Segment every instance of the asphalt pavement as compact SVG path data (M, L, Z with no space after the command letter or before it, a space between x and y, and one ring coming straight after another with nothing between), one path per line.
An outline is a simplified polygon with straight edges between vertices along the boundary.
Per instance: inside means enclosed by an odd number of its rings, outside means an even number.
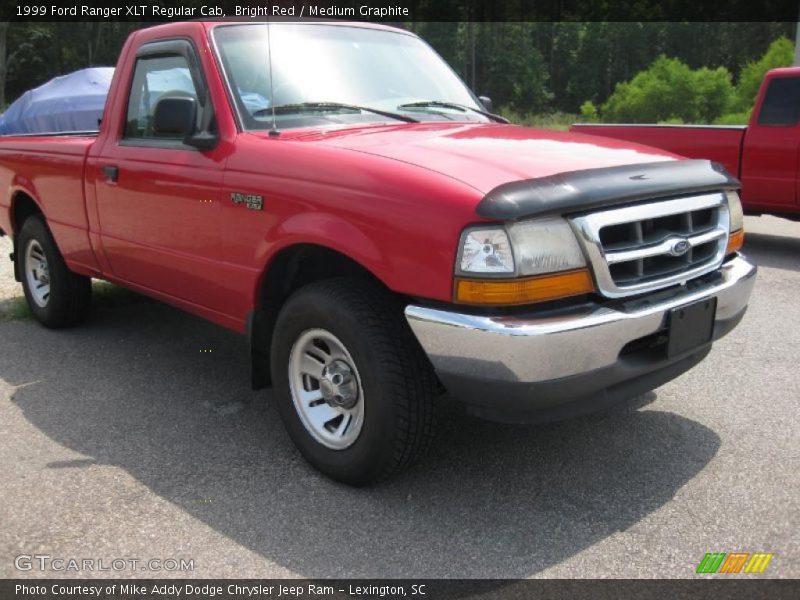
M717 344L708 358L689 373L628 405L607 413L556 424L524 427L493 424L466 417L455 402L444 400L442 428L430 453L413 470L370 489L352 489L329 481L306 465L284 431L269 393L249 390L248 348L243 338L165 305L137 297L97 309L84 327L50 332L28 318L0 318L0 577L152 576L157 577L663 577L690 578L706 552L767 552L775 555L760 577L800 578L800 416L800 224L765 216L747 219L746 251L761 267L750 309L738 329ZM107 569L114 559L191 561L191 570ZM40 570L36 561L57 559L94 560L92 571ZM0 288L9 290L10 269L2 265Z

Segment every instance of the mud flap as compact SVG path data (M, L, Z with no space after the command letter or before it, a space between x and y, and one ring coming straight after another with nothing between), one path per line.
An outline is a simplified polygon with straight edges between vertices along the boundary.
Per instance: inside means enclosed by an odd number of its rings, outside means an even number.
M270 332L273 324L264 312L259 310L249 313L247 320L248 326L248 335L251 353L251 387L255 390L267 388L271 385L270 360L269 346L270 342Z
M16 237L12 237L13 252L9 255L9 259L13 262L14 266L14 276L16 281L21 283L21 275L19 265L19 261L15 258L18 256L17 245L17 241Z

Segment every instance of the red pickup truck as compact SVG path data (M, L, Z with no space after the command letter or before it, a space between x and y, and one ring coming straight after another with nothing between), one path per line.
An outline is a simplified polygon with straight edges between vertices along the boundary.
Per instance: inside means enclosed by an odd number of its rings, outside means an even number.
M649 145L667 150L686 157L708 159L721 163L727 171L737 176L742 182L741 196L746 214L772 214L800 221L800 67L774 69L768 72L761 85L749 124L745 126L677 125L631 125L575 124L570 131L592 134Z
M716 340L734 328L745 312L757 269L740 254L743 220L737 180L708 160L683 160L661 150L591 136L526 129L491 114L435 52L411 32L370 24L190 22L161 25L133 33L121 52L99 132L0 138L0 231L13 236L15 269L34 317L53 329L80 323L90 306L90 278L105 279L163 300L249 337L254 387L273 386L273 397L290 436L310 463L331 477L352 484L372 483L410 464L424 449L434 430L436 397L446 390L480 417L517 422L560 419L603 408L663 384L703 360Z

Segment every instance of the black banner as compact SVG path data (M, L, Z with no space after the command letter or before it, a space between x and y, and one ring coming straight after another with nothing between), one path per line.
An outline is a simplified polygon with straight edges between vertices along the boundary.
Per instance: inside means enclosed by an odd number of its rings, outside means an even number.
M724 2L701 2L686 0L563 0L505 0L490 2L483 0L179 0L175 1L113 0L109 1L85 0L17 0L2 2L2 21L121 21L152 22L197 19L234 18L243 19L286 18L294 19L321 18L393 22L452 21L695 21L796 21L800 10L796 0L765 0L758 2L747 0L728 0Z
M101 600L137 600L215 599L272 600L321 599L328 600L359 599L363 600L409 598L420 600L452 600L466 598L485 600L557 599L592 600L635 598L639 600L705 598L720 600L730 598L784 600L800 597L800 582L796 580L779 580L730 578L707 580L425 580L172 580L109 580L100 579L0 580L0 597L4 600L84 600L89 598Z

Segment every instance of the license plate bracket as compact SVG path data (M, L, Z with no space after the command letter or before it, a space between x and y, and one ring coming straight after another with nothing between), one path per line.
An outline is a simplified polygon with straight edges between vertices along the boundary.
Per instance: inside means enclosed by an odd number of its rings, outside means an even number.
M712 338L717 303L717 299L712 297L672 309L668 315L668 336L667 353L668 357L679 355L710 342Z

